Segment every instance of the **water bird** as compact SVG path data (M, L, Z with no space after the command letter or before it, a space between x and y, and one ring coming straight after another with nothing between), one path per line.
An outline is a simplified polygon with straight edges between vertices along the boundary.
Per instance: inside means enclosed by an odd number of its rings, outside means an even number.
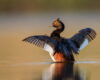
M96 35L95 29L94 31L92 28L86 28L81 30L73 36L70 38L65 38L60 35L63 31L64 31L65 27L64 23L58 18L57 19L53 21L52 26L52 27L56 28L51 34L50 36L44 35L40 35L30 36L24 39L23 40L23 41L31 43L42 48L46 51L48 51L51 57L54 62L62 62L75 61L74 56L74 54L78 55L80 50L81 50L87 46L89 42L90 42L95 39Z

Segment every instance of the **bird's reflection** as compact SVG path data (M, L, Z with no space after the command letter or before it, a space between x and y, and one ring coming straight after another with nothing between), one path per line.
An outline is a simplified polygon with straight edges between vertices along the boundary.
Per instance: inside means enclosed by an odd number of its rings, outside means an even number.
M43 72L43 80L85 80L84 75L81 75L80 71L78 67L78 66L74 68L74 63L70 62L72 63L54 63L50 65L50 67Z

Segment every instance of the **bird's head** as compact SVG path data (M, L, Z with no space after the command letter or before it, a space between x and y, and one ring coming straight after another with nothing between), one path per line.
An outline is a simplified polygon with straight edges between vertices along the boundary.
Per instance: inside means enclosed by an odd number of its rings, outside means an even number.
M60 29L62 27L64 27L64 23L59 19L61 18L57 18L54 22L53 20L52 26L53 24L53 27Z

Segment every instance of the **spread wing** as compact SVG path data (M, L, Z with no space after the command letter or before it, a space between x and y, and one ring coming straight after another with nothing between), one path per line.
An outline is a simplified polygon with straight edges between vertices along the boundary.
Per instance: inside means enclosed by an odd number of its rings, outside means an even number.
M44 48L44 50L45 50L53 54L56 43L56 41L50 37L41 35L36 35L38 36L31 36L24 39L23 41L31 43L36 45L36 46Z
M96 33L93 29L89 28L85 28L87 29L83 29L78 32L80 33L75 34L71 39L71 40L75 45L78 51L81 50L87 46L89 42L90 42L95 39L96 35Z

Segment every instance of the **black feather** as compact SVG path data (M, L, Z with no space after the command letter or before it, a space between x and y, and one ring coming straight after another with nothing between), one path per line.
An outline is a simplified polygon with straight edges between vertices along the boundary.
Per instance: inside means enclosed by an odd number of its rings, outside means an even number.
M87 29L83 29L78 32L80 33L75 34L71 39L77 47L77 48L81 48L80 47L86 38L87 40L88 38L89 43L91 40L94 40L96 36L96 33L93 29L89 28L85 28Z

